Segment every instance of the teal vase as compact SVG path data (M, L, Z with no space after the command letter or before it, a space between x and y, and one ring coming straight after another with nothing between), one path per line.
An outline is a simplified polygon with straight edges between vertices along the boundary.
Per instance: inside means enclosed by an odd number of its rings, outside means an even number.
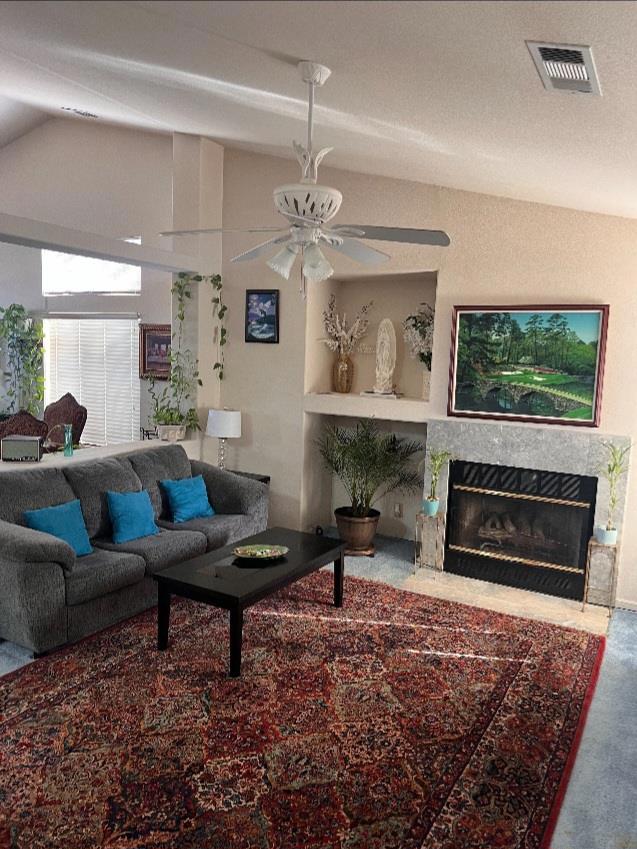
M73 442L72 425L68 424L64 424L64 456L73 456Z
M432 517L436 516L438 512L439 506L439 500L425 499L422 502L422 513L427 516Z

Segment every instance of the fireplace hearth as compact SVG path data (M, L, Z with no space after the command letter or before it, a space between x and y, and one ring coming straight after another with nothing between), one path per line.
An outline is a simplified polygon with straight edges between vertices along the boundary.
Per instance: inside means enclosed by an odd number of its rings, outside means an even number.
M597 486L597 478L587 476L455 460L450 466L444 568L449 572L572 599L582 600L584 592L587 546L593 527Z

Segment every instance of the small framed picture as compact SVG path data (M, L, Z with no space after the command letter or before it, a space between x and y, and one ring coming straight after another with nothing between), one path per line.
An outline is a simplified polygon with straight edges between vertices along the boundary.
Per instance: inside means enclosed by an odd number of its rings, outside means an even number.
M488 418L595 427L599 426L609 306L593 305L459 306L454 308L448 411L449 416Z
M279 289L275 290L246 290L245 320L245 341L255 343L279 343Z
M139 362L140 378L152 378L158 380L167 380L170 374L171 324L140 324L140 333Z

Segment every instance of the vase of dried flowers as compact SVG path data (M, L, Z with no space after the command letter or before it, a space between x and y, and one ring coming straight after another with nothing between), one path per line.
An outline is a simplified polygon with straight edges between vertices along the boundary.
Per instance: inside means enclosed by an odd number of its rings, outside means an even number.
M403 336L411 357L420 361L423 366L423 381L422 396L423 400L429 400L431 373L434 309L428 304L423 302L416 313L407 317L403 323Z
M333 367L332 380L333 391L341 393L349 393L352 389L354 370L354 363L348 354L343 353L339 353Z
M371 301L362 307L350 327L348 323L346 313L341 316L335 311L335 295L331 294L327 309L323 311L323 318L326 337L322 340L330 350L338 355L333 367L332 376L332 383L333 391L341 393L349 393L352 388L354 372L354 364L351 357L357 343L366 335L369 323L367 314L372 305Z

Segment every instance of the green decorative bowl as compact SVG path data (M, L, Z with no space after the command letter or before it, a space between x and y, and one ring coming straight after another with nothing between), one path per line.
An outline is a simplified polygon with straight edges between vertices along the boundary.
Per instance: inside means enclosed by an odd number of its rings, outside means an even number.
M288 554L289 548L285 546L279 545L252 544L252 545L237 546L233 550L233 554L238 558L246 560L265 561L272 561L280 558Z

